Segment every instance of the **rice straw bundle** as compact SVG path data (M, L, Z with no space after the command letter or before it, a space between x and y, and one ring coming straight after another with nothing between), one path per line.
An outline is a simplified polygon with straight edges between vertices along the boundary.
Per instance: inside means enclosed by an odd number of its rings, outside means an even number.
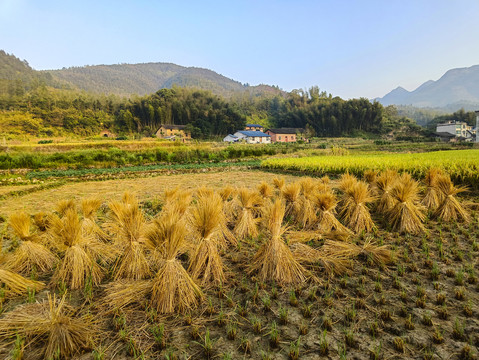
M152 305L157 309L159 313L171 313L175 311L184 311L197 305L199 298L203 297L201 290L182 265L178 257L183 252L185 248L186 227L177 214L169 213L154 222L154 226L149 233L149 237L155 245L155 251L158 270L152 282L151 297Z
M24 274L30 274L34 271L38 271L44 273L53 269L57 259L55 255L46 247L41 242L41 238L36 234L31 232L31 221L29 216L23 212L19 212L11 215L8 222L9 226L13 229L14 233L20 240L19 246L14 251L14 252L7 255L5 265L10 270Z
M120 251L121 255L117 260L114 270L114 279L134 279L136 280L143 279L151 275L146 253L150 245L145 237L146 223L143 213L139 207L137 199L129 194L124 194L123 201L117 202L112 202L109 204L110 212L110 221L107 225L111 233L115 234L114 240L117 247Z
M326 254L319 250L313 248L305 244L301 243L296 243L291 246L291 250L293 255L295 259L301 262L313 264L318 264L322 266L325 270L327 274L342 274L347 272L350 267L350 263L349 259L345 257L335 256L330 254Z
M340 178L338 188L343 192L347 191L351 187L358 181L356 177L355 176L348 173L344 173Z
M57 213L58 213L60 217L64 216L66 214L67 210L76 210L76 205L73 199L69 199L67 200L61 200L57 202L55 209Z
M181 190L178 188L169 191L165 191L164 198L164 205L162 210L165 212L175 211L181 216L186 215L192 200L192 196L191 191L185 190Z
M440 218L445 221L452 221L461 220L467 222L470 220L470 217L466 210L464 209L455 196L460 193L468 190L464 187L456 187L453 183L448 175L442 175L437 177L436 182L436 186L441 195L442 201L435 212L435 216Z
M372 256L373 261L379 264L387 264L391 262L392 258L392 254L390 249L388 245L377 245L370 236L362 246L362 253Z
M395 203L395 201L391 195L391 191L398 179L398 175L396 171L388 169L379 174L376 178L375 187L378 194L379 200L377 207L377 211L381 213L385 213L391 210Z
M298 221L302 210L301 195L301 184L298 182L294 182L288 184L283 187L281 191L281 195L285 202L286 206L285 216L286 218L291 217L294 221Z
M363 254L367 256L370 255L376 263L381 263L388 264L391 260L392 254L387 245L377 246L372 240L372 238L368 238L363 245L358 245L351 243L339 242L330 240L326 240L321 249L322 253L327 256L343 258L353 258Z
M276 199L270 206L268 211L267 226L269 239L264 242L255 254L250 272L258 272L258 277L260 281L273 280L279 284L299 284L307 279L305 268L294 258L292 253L282 238L285 229L282 225L285 212L285 205L280 199Z
M262 181L258 186L258 191L261 197L265 198L263 199L268 199L272 197L273 195L273 187L264 181Z
M304 177L299 180L299 182L301 189L301 193L303 196L306 195L311 194L315 192L318 185L318 182L313 179L310 177Z
M222 199L218 194L213 193L210 195L205 194L199 197L196 203L191 210L188 218L189 226L192 233L191 237L195 247L191 255L191 261L188 270L194 279L198 279L202 276L203 283L210 282L214 282L219 285L223 283L224 279L223 264L220 256L218 250L225 246L225 240L223 234L223 227L224 219Z
M410 175L405 173L400 178L398 181L390 191L394 204L388 213L388 222L392 223L392 228L400 232L415 234L424 230L423 222L425 218L424 208L419 201L419 188L418 184Z
M46 231L46 230L48 226L48 222L49 218L47 213L43 212L39 212L34 215L34 223L40 231Z
M281 192L285 184L285 179L283 177L277 178L279 177L275 177L274 179L273 177L273 184L275 188Z
M256 237L258 234L258 224L260 220L259 216L261 215L263 201L257 192L249 190L245 188L241 188L238 192L238 197L235 204L236 212L236 217L237 215L235 226L233 231L239 239L244 239L247 237Z
M376 180L378 174L376 170L366 170L363 175L365 181L371 185L372 186L373 186Z
M28 279L20 275L5 269L0 268L0 285L4 284L8 291L9 291L16 295L22 295L26 294L29 290L33 290L38 291L44 288L45 284L41 282Z
M307 230L303 230L301 231L289 231L285 233L285 237L287 238L289 244L302 243L304 243L315 240L319 240L323 238L321 234L320 235L317 231Z
M310 192L301 196L300 201L302 210L297 216L296 222L304 229L311 229L317 221L315 201L315 192Z
M91 278L92 284L97 286L100 282L103 275L103 270L97 262L101 260L105 262L112 260L113 254L110 248L93 237L84 234L81 222L75 210L70 208L66 212L62 219L56 215L52 216L48 229L48 235L51 237L52 243L62 255L61 261L54 274L52 281L57 284L60 281L69 285L71 289L76 289L83 288L88 278Z
M343 197L343 207L340 215L346 225L356 233L363 231L370 232L374 226L374 223L371 217L367 204L372 202L375 198L372 196L371 191L367 183L360 181L358 181L345 190Z
M423 198L421 203L426 207L426 209L432 212L436 211L442 201L444 197L443 193L437 188L437 179L443 175L443 171L439 168L430 168L427 172L424 181L426 186L424 198Z
M229 186L225 186L219 190L219 194L224 202L232 200L235 194L235 190L233 187Z
M123 309L132 304L139 304L146 302L152 288L152 279L144 280L134 280L122 279L105 285L105 296L101 299L101 304L109 308L109 312L115 312Z
M234 220L234 216L233 211L234 213L235 203L234 198L236 194L236 190L232 187L231 186L227 186L221 189L220 188L219 194L221 197L223 201L223 209L225 216L226 223L227 225L233 222ZM228 233L228 239L234 243L235 243L235 240L231 239L230 240L230 235ZM227 228L227 229L229 233L229 229Z
M102 230L100 226L96 223L97 219L96 213L102 204L102 200L95 198L91 198L87 199L83 199L81 203L81 207L83 216L82 224L84 231L91 234L104 242L108 242L108 236L106 232Z
M91 349L94 344L94 338L98 333L95 323L90 315L78 315L78 310L67 304L65 295L59 300L54 296L48 295L48 301L44 301L40 303L20 305L0 319L0 338L5 339L9 339L18 335L27 339L27 349L31 348L30 357L38 351L42 359L50 359L59 358L64 359L69 358L79 353L83 350Z
M97 198L86 198L88 199L83 199L81 202L81 206L84 219L85 218L89 218L87 219L95 220L96 218L96 213L100 207L102 203L102 200Z
M317 211L317 217L316 228L322 233L328 233L335 230L342 232L350 233L350 230L340 223L335 216L335 210L337 205L337 201L335 195L330 192L321 192L316 195L315 200L315 204Z

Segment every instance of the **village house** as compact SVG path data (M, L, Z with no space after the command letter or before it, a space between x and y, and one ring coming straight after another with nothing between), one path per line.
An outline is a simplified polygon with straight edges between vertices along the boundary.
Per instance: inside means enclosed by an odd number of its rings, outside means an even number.
M237 140L240 141L244 141L249 144L253 144L258 143L267 144L271 143L271 136L267 134L260 131L252 131L240 130L242 131L237 131L233 136L239 139Z
M228 134L227 136L223 138L223 142L229 142L233 143L234 142L238 142L239 140L240 139L236 136L231 134Z
M457 141L471 141L475 138L476 134L476 129L469 125L465 122L457 121L450 121L441 124L437 124L436 129L436 135L444 141ZM454 136L445 136L445 134L449 134Z
M278 128L276 129L269 129L265 132L271 136L271 142L275 143L276 142L295 142L300 139L302 140L303 139L304 129L298 128Z
M257 131L264 132L264 127L262 125L254 124L246 124L245 129L247 131Z
M175 140L176 139L188 140L191 139L191 133L188 132L185 125L161 125L159 129L156 133L156 137L163 139Z

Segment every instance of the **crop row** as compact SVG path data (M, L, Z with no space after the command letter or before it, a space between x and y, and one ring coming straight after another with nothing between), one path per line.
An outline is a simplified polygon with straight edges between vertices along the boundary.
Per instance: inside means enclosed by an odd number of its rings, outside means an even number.
M286 158L268 159L262 162L261 166L268 169L302 171L301 172L320 175L327 174L340 174L348 172L357 176L362 176L366 170L375 170L379 171L387 169L392 169L402 172L408 172L417 178L422 178L429 168L440 168L448 172L454 181L469 185L476 188L479 187L479 150L454 150L452 151L441 151L422 153L411 153L393 154L389 153L379 154L336 156L318 156L298 158Z
M295 151L296 147L256 146L233 146L218 148L207 147L199 148L188 146L181 147L148 149L135 151L131 151L113 148L107 150L101 149L81 150L51 153L29 152L14 154L5 152L0 155L0 169L32 169L64 167L68 168L123 166L128 165L133 166L162 163L171 164L181 164L199 162L216 162L233 159L240 159L250 157L256 157L281 153L289 153Z
M125 173L158 171L166 169L171 170L190 170L210 168L220 168L232 166L249 166L258 167L260 163L258 160L252 160L250 161L229 162L207 163L175 164L171 165L160 164L154 165L145 165L124 167L102 168L69 169L62 170L60 169L56 169L40 171L31 171L26 174L26 179L42 179L66 177L81 177L91 175L104 175Z

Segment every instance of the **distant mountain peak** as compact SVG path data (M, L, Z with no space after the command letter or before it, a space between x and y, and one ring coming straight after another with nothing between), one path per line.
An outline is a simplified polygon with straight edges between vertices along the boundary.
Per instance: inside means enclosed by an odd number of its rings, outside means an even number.
M466 103L479 106L479 65L475 65L467 68L457 68L449 70L437 81L429 80L424 83L414 90L410 92L401 87L396 88L381 98L375 99L384 105L411 105L417 107L427 107L438 108L445 107L451 104L461 104Z

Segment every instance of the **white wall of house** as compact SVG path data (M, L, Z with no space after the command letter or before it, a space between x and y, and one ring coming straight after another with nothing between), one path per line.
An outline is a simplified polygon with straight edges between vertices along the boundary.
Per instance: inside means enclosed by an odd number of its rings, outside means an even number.
M467 123L463 122L449 122L451 123L439 124L438 124L436 128L436 132L446 132L454 135L457 137L463 137L465 138L470 137L470 133L469 135L467 130L472 131L472 127L467 125Z
M268 135L268 137L263 136L261 137L246 137L246 142L250 144L259 143L271 143L271 139Z
M226 136L223 140L225 142L234 142L238 141L238 138L235 136L230 134Z

